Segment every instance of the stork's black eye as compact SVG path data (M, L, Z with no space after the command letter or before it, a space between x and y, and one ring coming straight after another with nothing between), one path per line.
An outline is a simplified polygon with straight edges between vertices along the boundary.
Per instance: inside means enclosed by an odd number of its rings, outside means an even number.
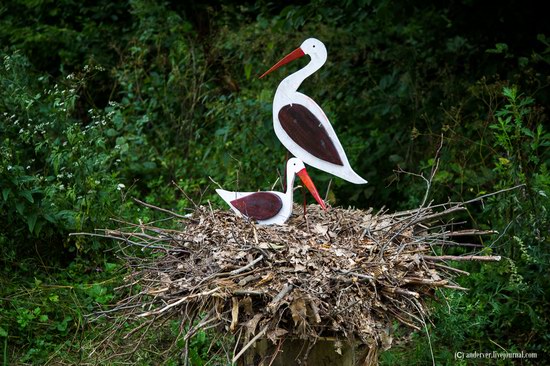
M315 45L314 45L311 47L315 48Z

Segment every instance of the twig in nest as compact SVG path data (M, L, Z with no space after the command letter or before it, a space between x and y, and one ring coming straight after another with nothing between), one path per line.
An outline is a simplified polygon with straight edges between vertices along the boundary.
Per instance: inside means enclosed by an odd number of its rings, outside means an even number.
M134 201L142 205L159 211L164 212L176 217L184 219L188 219L189 217L182 215L180 215L169 210L162 208L156 206L151 204L146 203L136 198L133 198Z
M239 301L236 297L232 297L232 305L231 316L232 318L230 326L230 332L234 332L238 323L239 307Z
M382 289L382 292L394 293L399 294L410 296L412 296L416 298L420 298L420 294L416 292L403 289L395 287L387 287Z
M236 363L236 362L244 353L247 349L251 346L261 337L265 334L268 329L268 326L266 326L244 346L238 354L233 357L232 362L232 363Z
M463 206L483 200L483 199L498 195L503 193L517 189L525 186L527 184L520 184L513 187L507 188L502 189L498 191L485 194L469 200L464 202L448 201L450 202L430 206L431 210L432 209L443 207L456 206ZM392 214L386 215L389 217L394 217L407 216L412 214L420 210L426 209L422 207L421 208L411 209L413 210L402 211Z
M459 205L446 209L443 211L428 215L422 216L412 222L412 224L416 224L422 222L423 222L434 219L434 218L438 218L442 216L448 215L451 213L459 211L464 211L467 209L464 207Z
M236 337L235 336L235 341L233 350L232 354L235 355L238 347L241 342L241 337L244 331L244 327L240 327L238 331L238 333ZM247 340L248 339L248 335L245 335L245 340L244 338L243 342Z
M433 285L431 286L438 287L443 286L448 284L448 280L434 280L426 278L405 278L404 280L403 278L403 283L410 284L418 284Z
M275 361L281 349L281 348L285 341L284 337L283 339L279 340L277 347L271 358L271 360L268 366L272 366L272 365Z
M421 329L421 328L416 325L402 316L403 315L398 313L394 310L390 308L390 311L397 320L405 325L418 331L422 330ZM403 310L400 311L402 311L417 321L419 318ZM422 323L421 320L420 323Z
M223 188L222 186L211 177L210 176L208 177L211 182L212 182L221 189Z
M433 263L434 266L452 271L469 276L470 274L469 272L452 267L444 265L437 263Z
M498 231L494 230L481 230L471 229L469 230L464 230L445 232L442 235L449 237L468 236L489 235L498 234Z
M173 303L170 304L159 310L151 311L147 312L137 315L137 317L144 317L149 316L155 314L159 314L164 312L168 310L173 307L178 305L193 298L211 295L216 292L220 290L220 287L217 287L213 289L212 290L186 296Z
M317 324L319 324L322 322L321 318L319 314L319 309L315 301L311 296L312 295L308 295L307 297L312 313L314 319Z
M69 236L86 236L99 237L113 239L124 242L131 245L136 246L142 247L144 249L157 249L165 251L170 251L184 253L189 253L189 251L185 249L170 247L157 246L149 244L143 244L130 240L126 237L115 236L107 234L88 233L84 232L79 232L75 233L69 233Z
M453 285L446 285L442 287L446 288L460 290L465 291L469 291L469 289L464 287Z
M195 208L196 209L199 207L187 194L176 182L172 180L172 183L184 196ZM202 200L202 196L201 194L201 198Z
M332 177L329 181L326 192L325 196L324 201L328 201L328 199L329 195L332 182Z
M372 276L367 275L350 271L346 270L340 270L340 273L364 279L367 279L371 281L376 279Z
M237 290L233 292L233 295L240 296L262 296L266 295L266 292L264 291L245 290L244 290Z
M205 330L207 329L206 325L207 325L218 320L218 318L214 316L215 312L215 308L212 308L208 314L196 325L190 329L189 330L185 336L184 339L186 341L190 339L200 330Z
M273 311L277 305L277 303L283 299L285 295L286 295L293 289L293 285L287 283L283 288L273 299L267 306L271 311Z
M245 271L251 268L257 263L264 259L264 257L265 256L261 255L260 256L245 266L229 272L230 275L235 275Z
M492 261L500 261L502 256L480 256L470 255L460 256L448 255L436 256L422 255L421 258L425 260L432 261L445 261L449 260L458 261L481 261L485 262Z

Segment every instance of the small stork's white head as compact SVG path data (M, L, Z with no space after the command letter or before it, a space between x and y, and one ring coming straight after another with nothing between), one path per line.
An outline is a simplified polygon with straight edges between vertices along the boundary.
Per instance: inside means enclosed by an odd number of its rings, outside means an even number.
M306 168L302 160L293 157L287 161L287 173L294 174L296 174Z
M323 63L327 60L327 51L325 45L319 40L315 38L309 38L302 43L300 47L305 54L310 56L314 60Z
M287 174L288 176L296 174L301 180L306 187L310 192L315 199L321 206L326 211L326 206L324 202L321 198L313 182L309 176L303 163L300 159L296 158L290 158L287 163Z

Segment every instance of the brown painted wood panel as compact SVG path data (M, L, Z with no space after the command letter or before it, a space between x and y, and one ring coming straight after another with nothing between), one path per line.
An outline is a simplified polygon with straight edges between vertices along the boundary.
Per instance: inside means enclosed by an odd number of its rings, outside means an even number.
M254 220L266 220L275 216L281 209L283 205L280 197L275 194L267 192L259 192L231 201L231 204L244 215Z
M342 161L337 151L333 142L322 124L304 105L297 104L283 106L279 112L278 117L282 127L293 141L310 153L320 159L338 165L343 165Z

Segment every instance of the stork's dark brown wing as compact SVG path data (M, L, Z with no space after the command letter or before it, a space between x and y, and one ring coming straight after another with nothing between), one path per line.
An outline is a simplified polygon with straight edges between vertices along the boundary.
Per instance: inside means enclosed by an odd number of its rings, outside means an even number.
M319 119L310 111L305 106L298 104L283 106L278 113L278 117L282 127L292 140L314 156L322 160L335 164L343 166L343 163L333 142Z
M231 201L231 204L236 208L244 215L254 220L266 220L275 216L281 209L283 205L281 198L277 195L269 192L257 192L241 198Z

